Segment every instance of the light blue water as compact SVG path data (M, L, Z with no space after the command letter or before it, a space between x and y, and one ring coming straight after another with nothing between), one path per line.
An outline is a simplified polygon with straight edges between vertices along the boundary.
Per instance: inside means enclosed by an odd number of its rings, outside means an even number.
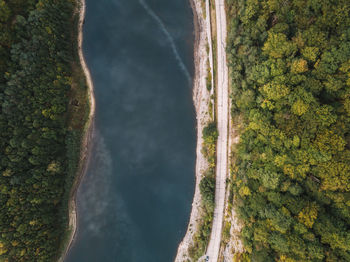
M193 49L193 17L188 0L87 0L87 11L84 29L84 53L93 78L97 105L96 130L91 162L78 192L78 233L76 241L67 258L66 262L140 262L164 262L174 260L178 245L185 233L190 213L194 187L195 157L196 138L194 109L192 103Z

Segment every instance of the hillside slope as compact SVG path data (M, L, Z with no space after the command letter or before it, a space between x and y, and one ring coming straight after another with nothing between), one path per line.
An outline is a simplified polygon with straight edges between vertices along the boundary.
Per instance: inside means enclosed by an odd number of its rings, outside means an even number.
M345 0L330 1L316 0L227 0L229 20L228 57L231 73L232 89L232 113L236 123L241 118L241 139L235 155L235 164L232 168L232 183L237 212L244 225L242 236L246 250L245 254L235 255L243 261L350 261L350 129L350 2Z

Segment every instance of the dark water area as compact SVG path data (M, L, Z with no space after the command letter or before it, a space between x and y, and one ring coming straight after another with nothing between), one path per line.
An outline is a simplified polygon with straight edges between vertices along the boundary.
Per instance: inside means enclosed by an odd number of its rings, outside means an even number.
M87 173L82 182L77 195L78 213L78 230L76 239L65 262L165 262L174 260L178 245L185 233L190 214L194 188L195 156L196 140L195 115L192 98L193 54L194 33L192 12L188 0L144 0L87 0L87 10L84 28L84 52L94 83L97 109L92 154Z

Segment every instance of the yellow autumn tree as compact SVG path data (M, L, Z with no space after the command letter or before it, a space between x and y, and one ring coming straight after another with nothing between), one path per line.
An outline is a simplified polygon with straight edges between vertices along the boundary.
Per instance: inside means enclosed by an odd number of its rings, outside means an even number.
M2 242L0 242L0 255L2 255L6 253L7 253L8 250Z
M293 73L300 74L298 73L303 73L308 71L308 68L307 61L303 59L297 59L293 61L291 67L291 72Z
M318 213L318 208L316 204L314 203L310 203L299 212L298 216L298 220L307 227L311 229L317 217Z
M310 61L315 62L318 56L319 52L319 48L317 47L305 47L301 52L303 57Z
M282 33L273 33L269 32L268 34L268 38L263 47L262 50L271 57L276 58L280 58L287 57L291 55L297 51L297 47L296 44L288 40L286 35Z
M298 99L292 106L292 112L297 115L300 116L304 114L308 111L309 107L310 106L303 101L304 100Z

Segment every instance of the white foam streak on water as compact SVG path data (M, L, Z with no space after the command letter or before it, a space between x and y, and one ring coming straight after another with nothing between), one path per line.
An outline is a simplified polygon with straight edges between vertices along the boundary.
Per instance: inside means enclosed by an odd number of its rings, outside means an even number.
M183 72L190 84L191 80L191 77L189 73L189 72L180 56L176 46L173 38L169 32L160 18L147 4L144 0L139 0L139 2L150 16L156 21L160 28L167 38L180 68Z

